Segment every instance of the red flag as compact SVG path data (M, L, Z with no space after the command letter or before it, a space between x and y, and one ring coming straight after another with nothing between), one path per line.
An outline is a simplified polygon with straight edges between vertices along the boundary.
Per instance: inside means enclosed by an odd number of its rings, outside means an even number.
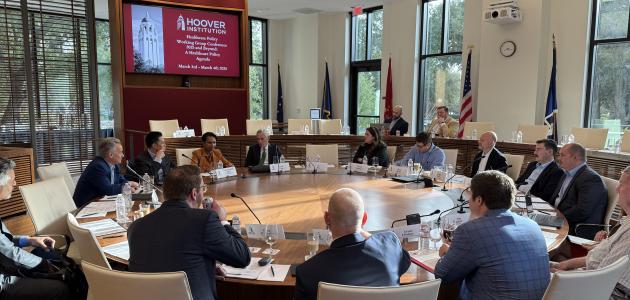
M392 114L393 110L393 94L392 81L391 60L391 56L389 59L388 73L387 75L386 92L385 97L382 98L385 99L385 106L384 119L386 123L391 122L392 118L393 118Z

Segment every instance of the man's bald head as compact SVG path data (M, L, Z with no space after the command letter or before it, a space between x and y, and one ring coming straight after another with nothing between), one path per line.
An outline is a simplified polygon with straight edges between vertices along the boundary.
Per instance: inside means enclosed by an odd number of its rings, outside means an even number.
M394 119L399 118L400 118L403 112L403 107L399 105L396 105L393 109L392 114Z
M485 153L489 152L495 145L498 139L496 133L495 133L491 131L488 131L483 133L480 137L478 142L479 146L479 149L483 151Z
M359 193L352 189L348 188L342 188L333 193L330 199L328 209L328 220L331 230L336 227L340 230L355 232L356 230L360 229L362 220L364 213L364 207L363 200Z

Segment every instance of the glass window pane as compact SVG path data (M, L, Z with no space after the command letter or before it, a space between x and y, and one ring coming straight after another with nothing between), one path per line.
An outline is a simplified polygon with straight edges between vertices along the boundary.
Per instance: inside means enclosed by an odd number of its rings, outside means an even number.
M100 129L113 129L114 117L113 103L112 88L112 84L111 65L98 65L98 80L99 102Z
M370 124L375 123L379 123L381 118L377 117L357 117L357 135L364 135L365 131L366 128L370 126Z
M96 35L97 57L97 63L110 63L111 61L110 43L109 26L109 21L96 21Z
M435 54L441 52L442 24L442 16L443 0L433 1L424 3L424 41L423 54Z
M251 20L251 37L252 59L252 63L259 64L264 64L264 50L263 27L263 22L256 20Z
M382 38L383 22L383 11L381 10L370 13L370 38L369 59L380 59L381 57Z
M447 23L446 50L447 53L458 52L462 51L463 34L464 18L464 0L448 0L447 5L447 12L446 17Z
M436 107L446 105L449 109L449 114L453 119L458 119L459 115L461 96L461 75L462 71L461 60L461 55L451 55L427 58L423 61L424 73L423 96L424 110L425 114L423 119L424 121L423 126L426 128L435 115Z
M359 61L366 60L366 49L367 19L367 14L361 14L361 15L353 17L353 61Z
M250 108L250 119L254 119L258 120L263 119L264 107L264 101L265 97L264 92L264 86L265 82L264 80L265 68L261 66L251 66L250 64L249 69L250 95L249 110Z
M630 1L626 0L598 0L598 9L596 35L595 39L626 38L628 31L628 18L630 6Z
M362 72L358 73L358 84L357 88L358 102L358 115L369 116L379 116L380 96L380 71L373 71L371 72Z
M590 103L590 127L597 128L609 128L607 143L607 147L613 147L620 138L622 131L630 129L630 87L630 43L620 43L600 45L595 46L593 60L592 89Z

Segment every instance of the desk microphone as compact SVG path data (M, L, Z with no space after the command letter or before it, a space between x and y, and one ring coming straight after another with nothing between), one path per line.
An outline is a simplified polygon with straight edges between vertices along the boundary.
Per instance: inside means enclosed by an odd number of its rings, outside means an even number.
M457 174L456 175L454 171L453 173L454 173L451 177L446 180L445 181L441 190L442 191L448 191L448 189L446 187L447 183L451 181Z
M183 153L181 153L182 156L190 160L192 161L190 162L195 162L195 160L194 160L190 157ZM199 166L199 162L198 161L194 164L197 166Z
M147 183L153 188L159 191L160 192L162 192L162 190L156 186L156 185L149 181L147 181L141 176L132 168L131 167L128 160L126 162L126 168L132 172L135 176L144 182Z
M460 208L460 209L468 203L469 202L465 201L461 203L461 204L453 206L453 207L446 210L440 213L440 214L437 219L437 223L439 227L441 220L441 216L445 213L449 211L451 211L455 209Z
M395 223L402 221L407 221L407 225L411 225L420 224L421 222L421 218L424 217L435 215L440 213L440 209L436 209L436 210L429 214L421 215L418 213L407 215L405 219L401 219L393 221L391 227L393 228Z
M244 199L240 196L234 193L230 193L231 197L235 198L239 198L252 214L257 220L259 224L262 224L260 220L254 212L249 206Z

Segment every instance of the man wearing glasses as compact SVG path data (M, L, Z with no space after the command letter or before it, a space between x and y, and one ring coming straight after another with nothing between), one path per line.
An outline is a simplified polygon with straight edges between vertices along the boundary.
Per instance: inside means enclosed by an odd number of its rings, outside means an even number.
M432 138L427 132L419 132L416 137L416 146L411 148L409 152L405 155L403 159L397 162L397 165L406 165L410 158L415 163L420 163L423 170L430 170L437 166L444 166L445 160L445 154L443 150L432 143Z

